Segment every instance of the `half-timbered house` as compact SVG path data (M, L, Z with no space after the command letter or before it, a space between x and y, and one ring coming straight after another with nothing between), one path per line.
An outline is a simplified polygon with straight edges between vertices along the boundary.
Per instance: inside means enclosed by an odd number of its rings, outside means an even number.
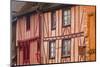
M48 64L59 63L76 62L91 61L95 61L96 59L96 36L95 32L96 32L95 28L96 24L96 8L95 6L75 5L62 4L48 3L32 3L30 9L28 9L30 6L30 4L23 6L22 11L23 12L17 15L16 29L16 33L17 59L17 65L42 64ZM23 10L26 9L28 10Z

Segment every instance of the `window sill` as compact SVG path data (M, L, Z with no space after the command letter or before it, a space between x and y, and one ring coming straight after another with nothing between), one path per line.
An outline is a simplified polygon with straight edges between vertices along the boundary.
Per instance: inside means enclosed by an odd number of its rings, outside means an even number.
M62 28L70 27L72 25L68 25L64 26L63 24Z
M55 59L55 57L49 57L49 59Z
M60 58L70 58L72 56L63 56Z

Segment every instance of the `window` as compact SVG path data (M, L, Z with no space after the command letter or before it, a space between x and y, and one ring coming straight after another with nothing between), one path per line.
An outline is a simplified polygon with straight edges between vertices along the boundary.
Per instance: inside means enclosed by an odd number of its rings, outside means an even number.
M70 9L64 9L63 12L63 24L62 22L63 27L67 26L71 24L71 13Z
M62 42L62 57L70 57L70 56L71 48L70 50L71 46L71 39L63 39Z
M49 43L49 58L55 58L55 40L51 41Z
M30 30L30 15L27 15L26 18L26 30Z
M56 11L53 11L51 17L52 21L51 22L51 30L54 30L56 27Z

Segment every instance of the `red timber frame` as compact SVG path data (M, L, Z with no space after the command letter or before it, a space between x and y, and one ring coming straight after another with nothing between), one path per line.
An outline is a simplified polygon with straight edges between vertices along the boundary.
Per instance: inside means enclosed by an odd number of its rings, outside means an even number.
M37 20L39 21L39 37L38 35L37 37L28 39L21 40L17 40L19 51L19 62L18 60L19 64L17 65L29 65L30 63L30 47L31 49L30 44L33 40L33 42L36 41L37 41L37 52L36 50L37 53L35 55L38 63L41 63L41 50L40 52L41 48L41 20ZM23 61L22 59L23 63L24 64L20 63L21 58L20 60L20 53L21 49L23 52ZM23 33L21 29L21 27L18 29L20 29L19 32L20 30L20 35L21 39L22 39L22 33ZM38 15L38 19L41 19L40 12ZM37 29L38 26L36 26L35 31L37 31L38 27ZM37 32L33 33L36 34L36 33ZM31 35L30 33L29 35ZM19 24L19 26L20 26L20 25ZM27 30L27 29L26 28L26 30ZM30 31L30 30L29 29L29 31Z
M23 64L30 64L30 50L29 50L30 49L30 43L29 42L19 42L18 44L19 44L19 51L21 51L21 50L23 51ZM20 54L19 54L19 57L20 57ZM21 59L19 58L19 60ZM19 52L20 53L20 52Z

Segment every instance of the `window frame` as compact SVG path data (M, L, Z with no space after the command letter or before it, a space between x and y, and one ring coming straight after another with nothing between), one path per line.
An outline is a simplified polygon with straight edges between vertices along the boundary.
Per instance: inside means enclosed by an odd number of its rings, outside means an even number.
M56 53L56 40L53 40L49 41L49 59L55 59ZM51 55L51 44L52 42L55 43L54 48L55 48L55 52L53 53L55 53L53 58Z
M51 11L51 30L55 30L56 28L56 10L52 10L54 11ZM55 26L53 26L53 24L54 22L55 24ZM54 20L54 16L55 14L55 18ZM55 22L54 21L55 19Z
M67 38L63 39L62 38L62 43L61 52L61 56L62 58L66 58L71 57L71 38L65 39ZM65 40L68 40L70 41L70 56L66 55L68 56L63 55L63 47L64 45L63 44ZM67 42L68 42L69 41L67 41ZM68 46L68 45L67 44L67 46ZM68 49L67 50L68 52Z
M62 27L64 28L64 27L68 27L71 26L71 8L69 7L68 8L64 8L62 9ZM70 15L70 18L69 21L70 21L70 24L64 25L64 18L65 16L64 16L64 11L66 11L67 10L68 13L68 10L70 10L70 14L69 14ZM68 15L67 16L68 16ZM67 17L68 18L68 17ZM68 20L67 21L68 21Z

